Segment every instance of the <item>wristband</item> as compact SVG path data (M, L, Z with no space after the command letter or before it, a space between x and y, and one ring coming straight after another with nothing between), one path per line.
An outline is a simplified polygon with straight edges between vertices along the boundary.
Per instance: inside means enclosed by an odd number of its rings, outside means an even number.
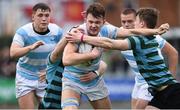
M83 42L84 34L84 32L81 36L80 40L82 41L80 42Z
M97 71L92 71L98 76L100 76L100 73Z

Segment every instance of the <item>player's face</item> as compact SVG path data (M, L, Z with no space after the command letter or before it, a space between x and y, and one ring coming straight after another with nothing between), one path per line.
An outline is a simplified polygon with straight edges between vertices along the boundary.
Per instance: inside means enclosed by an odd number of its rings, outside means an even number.
M102 17L95 18L92 14L88 14L86 18L86 22L87 30L88 34L93 36L97 36L102 26L104 25L105 19Z
M36 30L37 28L36 32L37 31L43 32L47 30L49 22L50 22L50 11L49 10L45 10L39 9L34 13L33 14L32 18L35 28Z
M141 20L140 20L139 16L136 16L135 24L135 28L143 28L144 24L145 23Z
M132 14L126 14L128 15L121 14L121 23L122 27L126 29L130 29L134 28L135 22L136 17L135 16L132 12Z

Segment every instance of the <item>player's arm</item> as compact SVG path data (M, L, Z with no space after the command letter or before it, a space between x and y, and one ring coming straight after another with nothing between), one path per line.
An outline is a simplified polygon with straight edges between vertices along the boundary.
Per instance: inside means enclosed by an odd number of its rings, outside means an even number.
M52 52L50 56L50 59L51 63L55 63L57 60L61 60L59 59L61 58L65 47L67 43L67 42L65 38L61 38L63 39L59 41L55 48Z
M100 64L100 65L97 71L99 73L96 73L100 76L102 76L105 72L107 69L107 64L103 61L101 59Z
M41 41L38 41L33 44L25 47L23 47L16 43L12 43L10 49L10 57L13 58L17 58L21 57L25 55L32 50L36 49L37 48L42 45L43 45L45 44Z
M79 64L90 60L94 59L100 55L100 53L98 49L96 48L94 48L91 52L85 53L78 53L77 50L77 46L76 48L75 44L71 43L68 43L65 48L64 50L63 57L63 64L66 66Z
M135 34L142 35L148 35L161 34L165 32L169 29L169 25L168 24L164 24L162 25L157 29L141 29L143 28L139 29L126 29L116 28L117 32L116 31L117 35L116 33L117 38L121 38L125 37L124 38ZM65 36L68 41L71 42L82 42L83 40L85 41L84 39L91 37L95 37L93 36L86 37L88 36L81 33L81 32L77 30L76 32L71 32L69 33Z
M115 40L103 37L93 37L87 36L85 35L83 39L83 42L85 42L93 45L96 46L108 49L123 50L128 50L129 46L128 41L127 39L119 40Z
M78 42L85 42L92 45L108 49L114 49L123 50L127 50L128 48L128 41L126 39L120 40L114 40L109 38L101 37L95 37L86 35L81 33L82 32L79 32L75 33L70 33L65 36L68 42L73 42L71 43Z
M97 77L101 77L105 72L107 68L107 64L103 61L100 61L100 65L97 71L87 73L87 74L81 76L80 79L82 82L87 82L92 80L96 78Z
M56 63L59 59L60 61L63 53L63 52L65 45L66 47L67 42L65 38L62 38L62 40L60 40L54 49L50 54L48 62L50 62L52 64ZM41 82L45 81L46 77L46 71L40 71L39 74L39 79Z
M162 24L159 28L155 29L149 29L145 28L147 29L142 28L138 29L128 29L118 28L117 31L117 38L119 38L135 35L146 35L144 36L151 35L155 35L162 34L168 31L169 27L170 26L166 23L167 24Z
M168 60L169 69L173 76L176 77L176 73L178 62L178 51L169 43L167 41L161 51L167 56Z

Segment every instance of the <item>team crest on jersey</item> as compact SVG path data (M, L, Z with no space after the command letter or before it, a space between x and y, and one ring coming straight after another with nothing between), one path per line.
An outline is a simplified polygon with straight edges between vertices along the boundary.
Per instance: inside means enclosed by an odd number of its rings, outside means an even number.
M51 39L50 37L51 41L54 41L56 37L56 35L51 35Z

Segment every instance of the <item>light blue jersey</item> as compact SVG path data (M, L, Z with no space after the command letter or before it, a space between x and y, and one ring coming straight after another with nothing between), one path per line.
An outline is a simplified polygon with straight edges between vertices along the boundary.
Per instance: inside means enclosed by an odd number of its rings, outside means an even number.
M84 83L80 81L80 76L91 71L94 71L98 69L99 68L99 64L100 62L101 56L97 58L88 62L77 65L71 66L66 66L63 74L64 77L72 80L78 83L80 83L84 85L90 86L95 85L98 81L99 77L98 77L95 79L88 83ZM101 28L101 29L98 35L100 37L105 37L112 38L112 39L116 38L117 34L117 28L109 24L105 25ZM92 45L81 43L79 44L77 44L77 48L79 53L81 53L80 49L81 51L82 49L80 48L87 47L83 50L85 51L90 48L92 48L88 51L91 51L93 47L89 47ZM87 32L86 25L85 23L79 26L79 27L84 30L85 34L89 34Z
M41 35L35 32L34 32L33 28L32 23L28 23L30 24L27 24L17 30L15 35L13 39L13 43L15 43L21 46L21 47L25 47L31 45L36 42L39 41L43 41L44 43L45 44L31 51L22 57L20 57L17 64L17 68L16 70L17 74L19 74L24 77L31 80L35 80L39 79L38 75L39 71L47 69L46 68L46 63L48 55L54 48L55 46L61 38L62 36L62 29L57 26L57 25L49 23L48 27L50 31L50 32L44 35Z
M137 85L141 85L146 83L146 82L142 76L139 72L136 61L133 54L132 50L128 50L124 51L121 51L122 54L128 62L130 66L135 74L135 81ZM156 36L155 40L160 44L158 46L161 50L163 48L166 42L166 40L164 40L161 36L157 35Z

